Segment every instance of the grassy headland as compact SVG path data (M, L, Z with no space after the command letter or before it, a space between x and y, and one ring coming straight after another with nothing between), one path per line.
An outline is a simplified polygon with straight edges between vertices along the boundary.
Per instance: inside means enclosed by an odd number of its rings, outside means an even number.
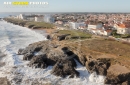
M38 29L42 29L40 28L45 29L53 29L54 27L54 25L50 23L42 22L28 21L27 21L20 19L8 18L4 18L5 21L15 24L28 27L29 28Z
M57 43L59 43L64 47L69 47L69 49L70 49L74 52L76 49L77 51L76 55L77 54L84 55L89 56L89 55L93 57L94 58L108 58L112 60L111 63L112 64L120 64L127 67L130 71L130 52L129 54L130 50L130 43L128 43L121 41L117 41L110 38L106 38L100 37L95 38L90 34L85 33L80 31L74 30L60 30L57 34L57 35L60 34L58 35L65 34L70 34L70 35L72 38L68 39L70 40L64 40ZM77 36L82 38L78 38L75 40L73 40L73 36L74 37L78 37ZM88 38L90 39L87 39ZM83 40L80 40L81 39Z

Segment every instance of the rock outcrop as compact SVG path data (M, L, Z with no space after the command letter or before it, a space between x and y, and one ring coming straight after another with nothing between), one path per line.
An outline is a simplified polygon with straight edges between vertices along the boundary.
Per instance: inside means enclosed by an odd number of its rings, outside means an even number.
M67 39L65 38L71 34L65 34L63 35L58 35L57 37L59 41L63 40Z
M107 69L108 69L110 65L109 58L108 60L106 59L93 59L95 60L90 60L86 62L86 66L87 70L91 73L95 72L99 75L105 75L106 77L107 73Z
M78 72L75 70L73 65L76 64L70 60L59 60L54 66L52 72L51 73L57 76L66 77L68 75L70 75L71 78L75 77L74 76L78 77L79 76L79 72Z
M24 55L23 58L23 60L30 60L30 64L29 62L28 66L37 68L41 68L45 69L48 65L54 66L52 70L52 74L57 75L55 76L60 76L64 77L68 75L70 75L70 77L78 76L79 74L75 69L76 65L77 67L75 60L74 60L76 55L66 47L59 46L54 43L53 43L48 40L47 41L43 41L31 44L27 47L24 49L19 49L18 52L19 55Z
M25 55L24 53L23 60L31 60L34 55L33 53L26 53Z
M41 54L43 55L37 55L32 58L29 64L30 67L41 68L46 68L48 66L47 63L47 58L46 54Z
M104 82L105 84L116 85L130 85L130 72L126 67L121 65L117 65L114 63L111 64L111 59L115 60L112 58L106 57L108 56L102 57L105 55L95 57L91 56L85 52L83 51L86 49L82 49L82 47L80 49L76 49L76 45L74 48L73 46L73 42L71 42L72 44L69 43L69 44L64 41L62 41L66 35L61 37L60 41L58 40L52 39L52 36L48 36L48 40L49 39L51 40L42 41L31 44L24 49L19 49L18 51L18 55L24 55L23 60L30 60L30 62L28 65L28 66L38 68L42 68L44 69L51 65L53 68L51 72L54 75L63 77L70 76L71 78L75 76L77 77L80 75L78 71L75 69L77 65L76 64L75 60L76 60L84 66L86 66L86 68L89 72L90 73L96 72L98 75L102 75L106 76L106 78ZM95 55L100 53L102 52L98 52L94 51ZM91 52L92 55L92 51L93 50L88 50L89 52L87 53ZM80 46L82 46L83 45L81 43ZM72 46L70 46L71 44ZM114 58L116 58L115 56Z
M128 69L124 66L121 66L118 64L114 65L113 65L108 69L108 73L104 82L106 83L104 84L108 84L117 85L117 84L124 85L130 85L130 73Z

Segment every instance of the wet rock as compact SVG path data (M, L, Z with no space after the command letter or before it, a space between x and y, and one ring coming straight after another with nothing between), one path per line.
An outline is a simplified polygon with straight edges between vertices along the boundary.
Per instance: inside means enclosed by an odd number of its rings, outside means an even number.
M75 76L79 77L77 76L79 76L79 72L77 72L74 68L72 63L71 60L59 60L54 66L51 73L57 76L66 77L68 75L70 75L71 78Z
M19 49L18 51L18 55L23 55L23 53L22 53L24 49Z
M84 67L86 62L87 61L85 57L87 56L80 54L79 53L77 57L76 55L76 58Z
M18 52L19 55L23 55L29 53L33 53L38 52L43 48L37 45L30 45L24 49L19 49Z
M108 69L110 65L109 60L101 59L96 60L95 58L95 60L91 60L86 62L86 66L87 70L91 73L95 72L99 75L107 75L107 69Z
M34 55L33 53L28 53L24 55L23 60L31 60Z
M46 54L41 54L43 55L37 55L32 58L29 64L30 67L41 68L46 68L48 66L47 63L47 59Z
M51 65L55 65L57 61L62 60L70 60L72 62L74 63L72 63L75 68L76 66L76 62L74 61L74 57L72 56L68 56L67 53L66 53L61 49L63 48L57 48L50 50L50 52L48 54L48 61L49 59L48 64Z
M80 51L73 50L73 52L75 55L76 60L81 64L82 64L84 67L87 60L86 57L86 55L85 55L79 50Z

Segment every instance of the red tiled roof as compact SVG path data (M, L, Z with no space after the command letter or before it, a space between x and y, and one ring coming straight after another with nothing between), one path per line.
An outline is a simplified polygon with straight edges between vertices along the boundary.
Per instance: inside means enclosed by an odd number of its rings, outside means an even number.
M106 32L112 32L112 30L106 30Z
M119 27L122 28L126 28L125 24L119 24Z

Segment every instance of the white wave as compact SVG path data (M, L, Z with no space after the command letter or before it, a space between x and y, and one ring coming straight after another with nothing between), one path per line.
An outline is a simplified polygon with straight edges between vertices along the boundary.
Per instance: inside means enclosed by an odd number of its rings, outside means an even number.
M22 83L19 85L29 85L37 79L38 82L46 83L49 82L56 85L56 84L67 85L103 85L103 82L105 77L94 74L96 73L90 74L89 74L85 67L81 65L81 64L76 61L77 65L78 65L76 69L80 74L80 77L78 78L71 78L67 77L65 78L57 77L51 74L52 66L47 67L46 69L42 69L38 68L37 69L26 66L29 61L24 61L22 60L23 56L20 56L16 55L19 48L22 48L28 46L28 44L39 41L44 40L46 40L46 38L41 34L26 28L27 27L19 27L21 26L11 24L4 21L0 21L0 44L0 49L3 49L3 51L1 51L8 55L0 61L7 63L6 64L4 67L0 67L0 77L5 76L10 80L12 80L12 85L18 85L15 83L19 83L15 80L17 79L18 80L22 79Z

